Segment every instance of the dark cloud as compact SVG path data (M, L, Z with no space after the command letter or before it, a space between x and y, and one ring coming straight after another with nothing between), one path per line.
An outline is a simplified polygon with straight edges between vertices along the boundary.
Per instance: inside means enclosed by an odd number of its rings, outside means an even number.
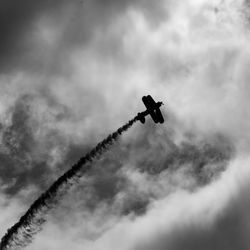
M33 39L33 33L35 26L35 22L39 16L46 11L57 8L63 1L59 1L55 0L51 1L47 0L43 1L29 0L25 0L21 2L18 2L14 0L0 0L0 32L1 36L0 47L0 54L1 58L0 63L1 71L11 70L14 65L19 64L26 64L24 55L29 55L34 48Z
M34 122L33 108L37 103L37 97L29 94L19 97L13 107L10 107L9 111L11 120L9 125L1 124L1 135L2 139L0 155L1 166L0 169L1 182L6 186L5 191L8 195L13 195L32 185L36 186L39 188L43 189L53 180L49 176L56 170L51 168L50 164L51 156L50 151L56 146L61 144L64 140L56 130L47 131L45 142L46 146L39 142L39 138L36 138L35 134L38 128L34 126L33 122ZM58 119L56 114L55 120Z
M109 50L113 56L118 51L122 52L122 46L121 44L122 34L118 37L111 36L105 39L105 29L114 23L119 15L123 15L127 8L131 7L139 9L146 15L148 20L155 22L155 18L159 19L164 16L165 12L161 7L161 3L154 4L150 1L143 1L139 0L135 1L128 0L124 1L101 1L97 0L93 1L88 0L84 1L78 0L69 1L65 0L46 0L42 1L36 0L25 0L21 2L2 0L0 3L0 32L1 36L0 47L0 71L5 73L19 69L24 69L28 71L35 71L46 75L57 72L62 67L65 73L65 69L70 67L66 59L68 54L73 48L86 45L91 41L94 35L98 34L103 35L103 41L101 40L96 49L101 54ZM55 43L48 47L44 41L38 24L42 17L48 27L52 27L59 32L58 38Z
M136 155L132 158L135 160L135 165L143 172L145 171L153 175L157 175L166 170L170 172L174 172L181 168L187 168L190 175L197 179L198 184L207 184L226 168L228 163L234 154L234 146L230 139L222 134L210 134L209 137L197 138L193 132L189 132L186 138L176 144L175 140L177 131L175 129L172 125L178 127L177 124L168 125L167 130L162 133L159 128L155 127L153 123L149 123L146 128L139 131L135 145L132 146L133 150L131 152L137 151ZM169 119L167 122L172 123Z

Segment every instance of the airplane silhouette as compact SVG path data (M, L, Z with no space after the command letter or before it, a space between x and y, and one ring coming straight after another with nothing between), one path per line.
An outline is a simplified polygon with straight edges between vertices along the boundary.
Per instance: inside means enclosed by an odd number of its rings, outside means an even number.
M149 94L148 96L144 96L143 95L142 100L147 109L146 111L139 113L138 114L138 118L144 125L145 121L145 117L148 115L151 115L152 118L155 123L163 123L164 121L164 119L160 110L161 105L163 105L163 103L161 102L157 102L157 104Z

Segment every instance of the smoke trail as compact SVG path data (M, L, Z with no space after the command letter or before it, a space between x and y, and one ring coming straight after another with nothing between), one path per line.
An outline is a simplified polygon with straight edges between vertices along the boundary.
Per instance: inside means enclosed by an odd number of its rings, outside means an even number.
M71 185L74 185L79 178L91 168L91 164L86 164L91 162L106 151L110 145L112 145L122 133L129 129L137 120L138 122L138 116L137 116L121 127L115 132L111 134L86 155L83 157L69 170L56 180L47 191L46 191L36 200L34 202L23 216L19 220L15 225L8 229L6 234L2 238L0 244L0 250L15 249L19 249L23 248L32 242L32 237L36 234L42 229L42 225L47 221L45 217L48 211L55 207L58 203L60 199L65 193Z

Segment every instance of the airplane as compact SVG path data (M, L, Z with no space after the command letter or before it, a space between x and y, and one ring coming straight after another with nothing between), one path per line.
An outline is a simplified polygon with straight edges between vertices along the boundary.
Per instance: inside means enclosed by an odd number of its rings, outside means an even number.
M164 119L160 110L161 105L163 105L163 102L158 102L156 103L150 95L148 95L142 97L142 100L147 109L146 111L137 114L138 120L140 120L144 125L145 121L145 117L148 115L151 115L152 118L155 123L164 123Z

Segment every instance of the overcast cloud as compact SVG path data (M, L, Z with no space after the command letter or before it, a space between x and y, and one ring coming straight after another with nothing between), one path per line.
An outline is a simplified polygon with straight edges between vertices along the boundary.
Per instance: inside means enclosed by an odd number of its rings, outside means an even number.
M27 249L32 250L52 249L129 250L166 250L208 250L212 249L244 250L250 249L249 183L250 173L248 153L250 149L249 70L250 57L249 40L249 1L217 0L162 0L158 1L144 0L84 0L20 1L0 0L0 168L0 231L1 235L18 220L40 193L46 189L53 181L105 136L144 109L140 97L150 93L155 99L164 101L163 111L166 123L156 126L149 118L145 125L137 124L123 136L119 142L101 158L61 202L60 206L52 211L44 228Z

